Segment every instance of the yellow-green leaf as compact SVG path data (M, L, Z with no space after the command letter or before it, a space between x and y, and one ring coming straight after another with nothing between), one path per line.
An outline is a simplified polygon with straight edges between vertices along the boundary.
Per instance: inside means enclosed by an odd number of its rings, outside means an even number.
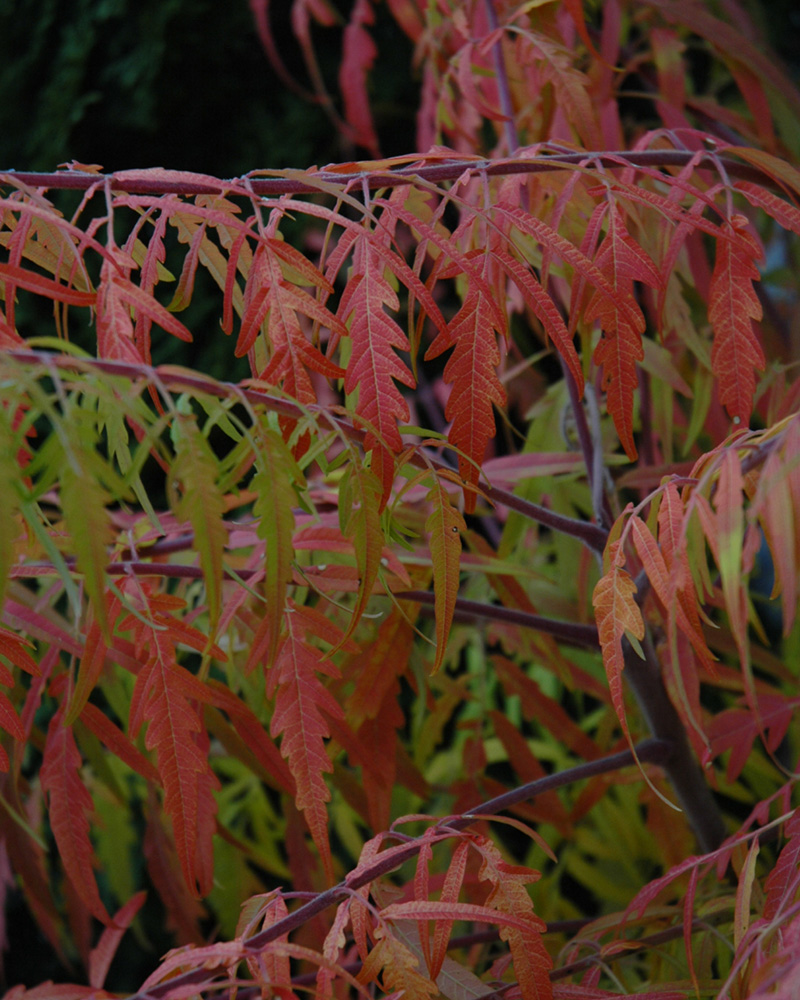
M225 504L217 485L217 462L206 439L199 430L192 416L178 414L172 429L177 453L171 474L173 480L181 483L181 495L173 504L174 512L179 519L191 523L194 535L194 546L198 553L206 588L210 622L213 631L219 617L223 574L222 559L227 536L224 518Z
M442 664L454 613L459 584L461 549L461 532L467 529L461 513L451 504L448 494L438 479L436 484L427 496L433 504L433 509L426 522L426 529L430 534L430 545L432 558L435 599L434 606L437 638L435 658L432 672L436 673Z

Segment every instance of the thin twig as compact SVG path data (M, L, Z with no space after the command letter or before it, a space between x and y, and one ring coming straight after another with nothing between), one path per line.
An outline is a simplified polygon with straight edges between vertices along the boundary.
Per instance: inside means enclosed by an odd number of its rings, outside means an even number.
M626 680L633 693L654 737L668 741L674 749L664 768L703 853L708 853L718 848L727 834L722 816L707 783L706 778L690 746L684 726L666 690L659 662L650 638L647 634L642 645L645 658L641 659L627 640L623 641Z
M362 445L366 433L346 419L334 415L326 408L315 404L302 407L288 400L266 392L173 369L168 366L159 367L100 359L75 358L70 356L27 350L4 351L4 356L22 363L82 372L97 370L112 375L123 376L133 381L140 379L150 382L157 380L166 388L182 391L191 390L219 398L238 400L245 399L253 405L263 405L276 414L300 420L310 412L329 428ZM509 491L484 485L481 491L491 503L503 505L551 529L574 537L595 551L603 552L607 534L602 528L589 522L559 514L546 507L521 498ZM406 461L415 468L452 472L451 466L432 457L412 453Z
M495 67L495 80L498 90L501 111L504 117L503 128L505 133L509 156L513 156L519 148L519 139L515 123L512 100L507 70L502 48L502 35L499 35L493 47L493 59ZM488 23L491 31L498 31L499 23L493 0L484 0Z
M297 929L313 917L350 896L354 891L365 886L415 857L425 844L431 843L431 832L440 831L444 838L473 824L475 815L491 815L565 785L633 765L636 760L662 765L669 759L671 748L668 742L650 739L638 745L635 752L628 750L590 761L534 781L482 803L476 804L471 811L459 816L444 818L425 835L410 840L377 857L370 865L352 872L342 881L280 920L242 942L245 951L256 955L270 943ZM193 969L131 996L128 1000L159 1000L169 994L194 985L210 986L222 970Z
M32 172L8 170L0 172L0 180L40 189L87 190L94 186L100 187L109 177L112 191L141 194L177 194L189 196L220 193L265 196L278 196L284 194L318 194L320 184L344 187L365 180L370 189L391 188L411 183L418 179L425 183L442 183L458 180L466 170L482 176L507 176L515 174L538 173L581 166L585 169L635 167L664 169L686 166L695 155L691 150L654 150L593 152L588 162L586 152L545 154L528 158L518 157L496 160L472 160L455 157L451 160L424 165L425 156L420 156L423 165L403 166L391 171L369 170L369 161L364 162L364 169L348 173L326 168L310 175L313 180L303 181L297 176L255 177L223 179L210 178L181 171L152 170L128 171L116 174L90 174L79 171ZM772 189L780 190L773 177L750 164L723 155L716 158L731 177L752 181Z
M479 620L501 621L549 634L570 645L597 649L599 643L597 630L594 625L575 623L550 618L513 608L483 603L460 597L456 599L455 610L457 620L464 622ZM432 591L413 590L394 592L394 597L404 600L410 600L430 606L435 604L435 595Z

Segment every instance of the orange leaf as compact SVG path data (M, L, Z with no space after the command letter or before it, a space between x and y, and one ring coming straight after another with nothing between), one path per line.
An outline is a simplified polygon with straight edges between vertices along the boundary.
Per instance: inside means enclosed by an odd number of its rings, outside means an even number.
M632 537L638 554L656 595L672 621L677 620L677 624L689 640L706 668L715 673L712 655L705 644L695 604L688 600L686 593L678 589L682 582L685 586L687 581L671 574L662 553L644 522L637 515L630 519ZM691 577L687 582L691 586Z
M481 880L491 882L492 888L486 900L486 905L522 920L524 926L500 926L500 937L509 944L514 964L514 970L521 990L522 1000L553 1000L553 987L549 977L552 961L542 941L542 934L546 928L544 922L534 914L532 901L525 885L540 878L540 873L530 869L512 866L504 861L497 847L486 838L480 838L478 844L483 861L479 874Z
M749 424L755 387L755 370L764 370L765 357L753 327L753 320L761 320L762 309L753 287L753 281L759 280L760 275L753 261L761 257L761 251L753 236L739 227L747 222L740 217L732 222L729 232L736 238L718 240L709 296L709 318L714 334L711 356L712 370L718 381L720 400L736 423Z
M611 542L605 553L605 560L611 569L598 581L593 594L593 603L605 668L613 703L624 732L629 737L629 732L625 714L622 680L624 661L622 642L626 632L641 641L644 637L645 629L641 612L634 599L637 588L629 574L624 568L625 558L620 549L620 540Z
M419 961L410 949L392 935L387 925L380 924L375 930L376 946L370 951L358 977L361 982L368 983L377 979L379 972L383 972L381 987L384 992L413 1000L426 1000L438 994L438 990L434 982L419 971Z

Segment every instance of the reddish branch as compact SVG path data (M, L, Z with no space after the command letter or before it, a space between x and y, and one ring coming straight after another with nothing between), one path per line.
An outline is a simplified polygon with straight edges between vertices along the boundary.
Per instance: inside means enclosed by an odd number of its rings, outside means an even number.
M623 751L567 769L526 784L482 803L478 803L468 812L455 817L444 818L432 829L445 837L466 829L475 821L475 816L495 815L518 804L571 783L622 769L638 762L663 765L671 756L671 746L667 741L651 739L641 742L634 751ZM368 866L355 870L337 885L319 894L287 916L242 942L244 949L255 956L269 944L292 932L326 909L341 902L358 889L389 873L416 856L425 844L432 843L428 832L384 853ZM172 994L186 995L190 986L209 987L224 973L217 968L190 970L132 996L128 1000L159 1000Z
M570 645L594 648L598 648L598 636L596 626L553 619L517 609L483 603L463 598L457 598L455 606L455 619L461 622L470 622L478 620L501 621L549 634ZM431 591L413 590L395 592L395 597L432 606L435 602L435 595Z
M402 166L392 170L371 169L369 161L364 162L363 169L350 171L331 165L310 175L314 180L305 181L296 176L258 176L261 172L225 180L180 171L148 170L125 171L113 174L96 174L72 170L49 172L0 171L0 182L5 175L12 182L40 189L87 190L93 187L101 189L109 182L111 190L135 194L176 194L190 196L205 194L236 193L244 195L277 196L288 194L319 194L321 184L343 187L352 186L354 191L392 188L418 180L427 183L443 183L459 180L467 169L473 174L491 177L543 172L580 167L592 169L637 167L655 169L679 168L688 164L697 154L691 151L654 149L635 151L597 151L559 152L492 160L481 158L455 158L427 164L423 154L420 165ZM762 170L729 156L709 151L708 162L700 165L716 170L720 164L730 177L754 182L770 188L777 187L775 180Z
M569 645L598 649L597 629L593 625L568 622L502 606L478 602L463 598L455 598L455 619L461 622L472 622L478 620L501 621L548 634ZM158 577L174 579L203 579L203 571L199 566L176 563L161 563L139 560L123 560L110 563L104 568L107 575L125 577L129 575ZM21 564L12 568L9 575L13 578L28 578L57 575L58 569L51 563L38 562ZM394 592L396 598L433 606L436 600L433 591L411 590ZM247 581L257 574L254 570L240 569L234 574L223 570L226 579ZM183 551L191 548L191 539L188 544L184 535L170 551ZM162 554L171 542L166 539L158 551ZM69 557L64 560L70 567L74 566L75 558ZM148 549L148 554L153 554L153 546Z

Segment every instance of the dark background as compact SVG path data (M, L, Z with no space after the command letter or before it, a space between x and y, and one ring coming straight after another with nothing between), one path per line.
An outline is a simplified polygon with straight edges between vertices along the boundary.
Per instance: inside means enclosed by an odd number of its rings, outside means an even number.
M288 90L271 68L257 36L248 0L0 0L0 169L49 171L68 160L101 164L107 171L160 165L230 177L258 168L304 167L352 157L356 151L344 149L324 111ZM413 47L379 3L376 36L380 51L380 72L374 74L373 95L384 155L412 150L417 87L409 72ZM299 50L290 30L290 0L272 2L272 24L280 54L299 82L308 85ZM342 28L314 30L322 72L335 95ZM351 3L342 0L343 24Z
M247 0L0 0L0 169L49 171L68 160L101 164L107 171L159 165L232 177L257 168L306 167L365 154L345 147L324 112L287 89L271 68L258 39ZM369 85L383 156L413 152L418 83L411 71L412 47L381 2L376 4L375 36L380 55ZM753 15L795 77L800 76L800 11L795 0L744 1L743 6ZM290 25L291 0L272 0L271 22L281 57L301 84L308 81ZM338 99L337 71L340 60L342 28L312 30L322 71L332 94ZM335 0L345 24L352 0Z

